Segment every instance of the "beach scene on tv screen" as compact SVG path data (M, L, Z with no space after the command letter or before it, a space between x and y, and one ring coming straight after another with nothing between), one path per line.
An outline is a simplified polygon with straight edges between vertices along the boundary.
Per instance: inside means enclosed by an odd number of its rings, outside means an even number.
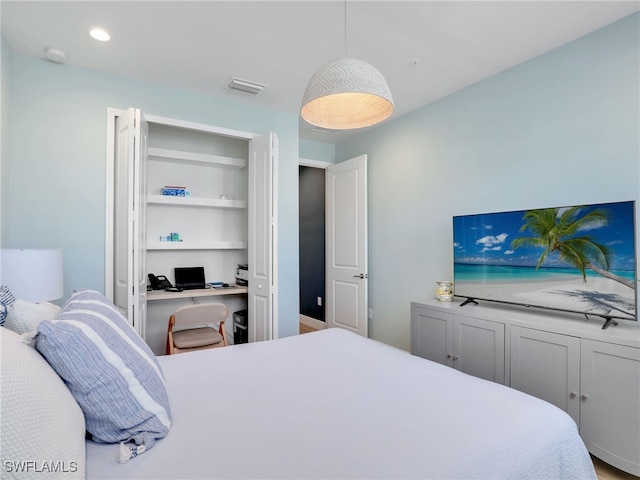
M513 303L623 319L636 320L636 276L634 210L634 202L612 203L459 216L453 217L455 296Z

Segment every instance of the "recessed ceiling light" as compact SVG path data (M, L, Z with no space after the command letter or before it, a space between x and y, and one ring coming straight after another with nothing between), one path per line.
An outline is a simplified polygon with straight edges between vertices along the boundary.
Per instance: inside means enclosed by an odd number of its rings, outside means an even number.
M97 40L105 42L110 40L110 35L104 30L100 28L92 28L90 32L91 37L92 37Z

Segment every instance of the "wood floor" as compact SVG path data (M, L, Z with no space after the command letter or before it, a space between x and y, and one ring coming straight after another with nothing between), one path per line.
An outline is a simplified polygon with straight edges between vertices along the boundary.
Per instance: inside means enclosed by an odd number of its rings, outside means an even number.
M598 478L598 480L637 480L640 478L630 474L617 469L596 458L592 456L592 458Z
M316 329L312 327L301 322L300 321L299 328L299 332L300 334L309 333L315 331L316 331Z
M598 480L640 480L640 478L617 469L592 456ZM309 333L315 331L316 329L310 326L300 322L299 327L299 334Z

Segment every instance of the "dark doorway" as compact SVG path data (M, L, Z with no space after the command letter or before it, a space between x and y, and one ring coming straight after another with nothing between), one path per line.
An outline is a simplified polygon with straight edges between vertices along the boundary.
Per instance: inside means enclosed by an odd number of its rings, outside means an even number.
M325 292L325 169L319 168L299 166L299 222L300 310L300 314L325 322L324 304Z

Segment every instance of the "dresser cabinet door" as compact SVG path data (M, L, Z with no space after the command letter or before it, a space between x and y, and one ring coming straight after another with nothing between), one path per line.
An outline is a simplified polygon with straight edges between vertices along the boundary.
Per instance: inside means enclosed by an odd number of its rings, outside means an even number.
M501 384L505 384L505 324L464 316L454 315L454 335L453 366L465 373Z
M453 315L448 313L417 307L412 310L411 325L411 353L417 356L442 364L453 366L452 360L453 346Z
M640 477L640 349L596 341L583 339L581 361L580 433L589 451L602 460L625 471Z
M580 338L516 326L511 326L511 353L510 357L511 379L511 387L547 401L567 412L578 425L580 420Z

